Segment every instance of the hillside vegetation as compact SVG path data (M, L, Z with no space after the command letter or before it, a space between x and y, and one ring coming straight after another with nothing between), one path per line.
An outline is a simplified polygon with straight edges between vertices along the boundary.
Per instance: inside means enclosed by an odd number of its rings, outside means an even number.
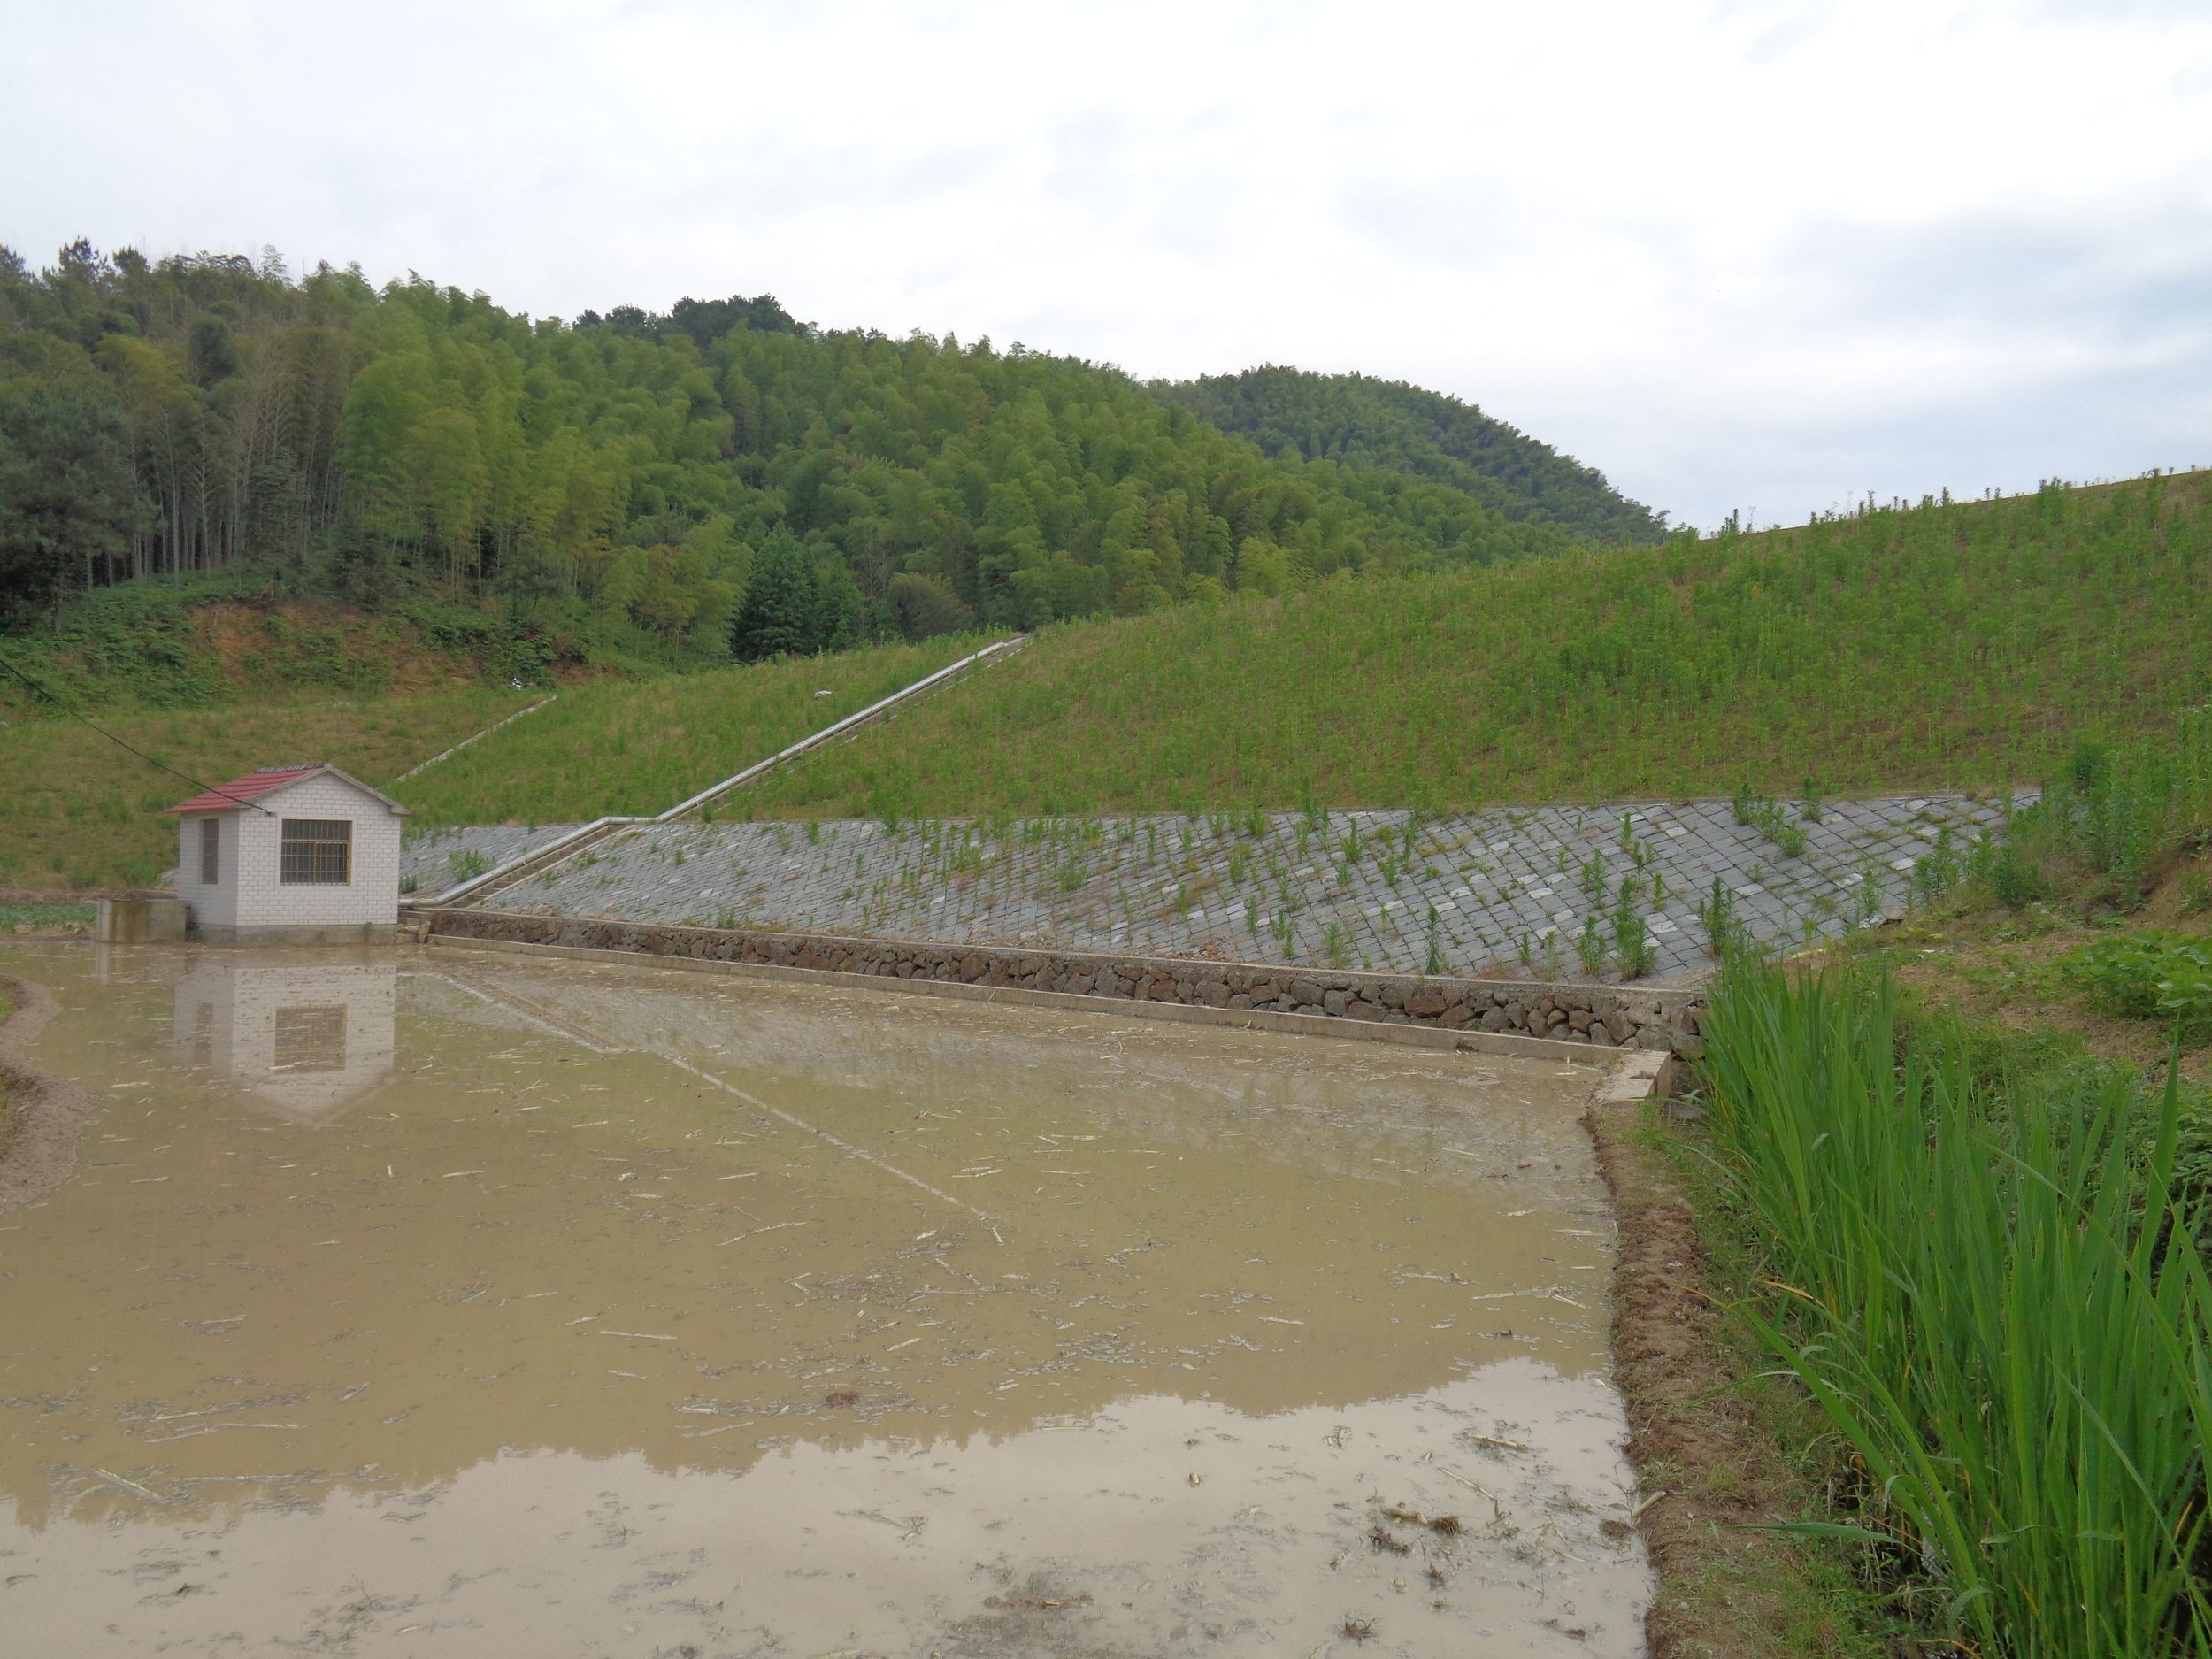
M757 815L1041 812L1265 804L1464 806L1483 802L1725 795L1746 778L1768 789L1861 790L2037 782L2079 734L2157 730L2212 684L2212 472L1997 501L1885 511L1789 529L1589 553L1421 582L1371 582L1053 631L1003 669L795 769L748 797Z
M447 692L175 712L128 708L97 711L98 726L180 771L214 783L257 766L326 758L403 800L417 824L559 821L613 812L649 815L935 671L986 642L980 636L945 637L919 643L638 681L606 679L561 689L550 703L402 784L396 775L548 695L548 690ZM0 888L42 890L150 884L175 861L174 826L162 810L195 790L75 720L47 717L0 726L0 755L22 785L0 794Z
M425 599L377 612L311 595L288 595L235 574L133 582L97 590L69 606L55 627L0 641L0 657L44 688L44 695L14 674L0 669L0 720L45 716L59 703L73 710L209 707L247 702L257 704L480 687L489 681L547 678L552 666L534 643L479 611Z
M1874 512L1787 530L1694 538L1415 581L1343 581L1275 600L1252 598L1044 630L1022 654L749 791L726 809L755 817L989 814L1320 805L1450 808L1503 801L1726 795L1743 780L1778 793L2037 783L2083 733L2158 732L2212 681L2212 473L1993 501ZM873 652L565 694L557 722L523 721L425 780L415 802L436 820L563 819L657 809L825 720L851 697L915 678L966 647L933 641L938 653ZM826 687L837 699L792 701Z
M1455 397L1357 373L1328 375L1271 365L1183 383L1155 382L1154 393L1230 433L1252 438L1270 457L1288 453L1312 461L1333 460L1356 469L1384 469L1452 486L1513 520L1553 523L1598 541L1656 541L1663 535L1665 517L1617 494L1601 474Z
M1578 468L1526 471L1502 495L1474 472L1310 461L1222 433L1110 367L989 342L815 329L766 296L537 320L420 278L374 289L358 273L322 266L295 282L275 256L108 257L81 241L38 274L0 248L0 625L30 626L68 595L123 580L220 572L383 611L426 595L485 610L558 659L682 666L726 661L757 553L780 535L801 545L837 626L809 634L812 645L1139 612L1242 590L1281 595L1347 570L1412 571L1559 550L1575 526L1631 510Z
M579 816L578 803L595 802L586 818L609 812L651 815L951 663L987 642L981 636L950 637L814 659L793 659L642 682L604 680L563 692L552 704L409 781L399 793L423 823L553 822ZM951 687L934 695L962 695Z

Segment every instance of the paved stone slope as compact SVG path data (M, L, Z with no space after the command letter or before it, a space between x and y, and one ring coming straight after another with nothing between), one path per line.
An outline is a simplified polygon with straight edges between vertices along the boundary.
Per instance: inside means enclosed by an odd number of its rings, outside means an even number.
M406 835L402 847L401 876L403 892L426 899L440 894L466 878L546 845L577 825L559 824L539 826L435 826ZM480 870L472 861L481 860Z
M1816 821L1786 803L1786 820L1805 838L1796 856L1758 828L1737 824L1726 801L1500 810L1417 821L1403 811L1032 820L679 825L632 830L502 897L500 908L557 915L1170 956L1190 955L1415 972L1584 978L1578 947L1594 917L1607 957L1594 978L1617 978L1613 919L1621 884L1632 884L1661 982L1703 967L1708 941L1699 911L1717 877L1749 935L1770 947L1830 935L1906 903L1916 863L1940 847L1958 850L2003 821L2003 800L1955 795L1827 802Z

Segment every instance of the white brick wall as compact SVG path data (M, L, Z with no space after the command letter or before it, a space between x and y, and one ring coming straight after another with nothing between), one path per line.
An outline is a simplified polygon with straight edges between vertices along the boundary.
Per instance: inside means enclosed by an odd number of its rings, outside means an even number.
M235 925L237 857L236 811L184 815L180 820L178 894L187 905L191 925L196 927L227 926ZM202 824L211 820L218 824L220 839L216 884L202 884Z
M403 818L342 779L322 772L260 797L261 812L244 806L217 814L189 814L180 822L179 887L196 927L339 926L396 923ZM350 881L344 885L284 884L280 879L281 821L285 818L349 819L354 824ZM223 841L218 882L212 887L200 885L199 820L209 816L221 820Z

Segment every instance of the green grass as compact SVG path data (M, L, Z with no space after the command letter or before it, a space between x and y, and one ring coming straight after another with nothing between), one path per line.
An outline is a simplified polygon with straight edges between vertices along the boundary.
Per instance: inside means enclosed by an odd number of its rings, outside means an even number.
M641 681L608 680L563 692L552 705L532 714L407 783L402 795L423 823L555 822L617 813L655 814L726 776L967 655L985 642L981 637L944 636L926 642ZM914 717L910 710L881 729L896 732ZM963 697L965 687L923 702Z
M73 719L50 718L14 721L0 732L0 887L47 890L150 884L176 862L176 829L163 810L196 791L193 786L155 768ZM103 727L180 771L214 784L260 765L326 759L375 785L523 705L530 694L482 690L363 701L177 710L101 709L93 716Z
M96 919L96 910L92 904L33 902L0 902L0 938L4 938L19 927L41 929L60 927L88 929Z
M1711 1125L1719 1171L1741 1224L1763 1248L1770 1294L1747 1316L1851 1449L1860 1479L1856 1519L1809 1530L1874 1545L1931 1615L1985 1652L2027 1659L2212 1654L2212 1606L2204 1580L2206 1447L2212 1440L2212 1295L2175 1175L2181 1096L2172 1081L2146 1115L2139 1083L2124 1067L2072 1068L2049 1077L1978 1075L1970 1036L1939 1021L1918 1027L1904 1017L1887 976L1861 970L1798 979L1739 962L1723 979L1709 1021Z
M2160 731L2212 677L2212 472L1872 514L1792 529L1576 555L1411 580L1361 578L1276 601L1251 599L1050 629L1017 659L896 723L804 763L748 796L757 816L1030 813L1324 804L1448 808L1502 801L1725 795L1747 777L1769 795L2032 782L2049 773L2080 733ZM607 792L585 790L561 803L564 817L611 803Z

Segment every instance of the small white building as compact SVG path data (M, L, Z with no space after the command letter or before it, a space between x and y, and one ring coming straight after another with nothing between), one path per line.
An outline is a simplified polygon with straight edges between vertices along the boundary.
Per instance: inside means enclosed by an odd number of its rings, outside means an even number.
M403 805L327 763L257 771L167 809L180 819L178 893L188 907L192 936L211 943L389 941L397 920Z

